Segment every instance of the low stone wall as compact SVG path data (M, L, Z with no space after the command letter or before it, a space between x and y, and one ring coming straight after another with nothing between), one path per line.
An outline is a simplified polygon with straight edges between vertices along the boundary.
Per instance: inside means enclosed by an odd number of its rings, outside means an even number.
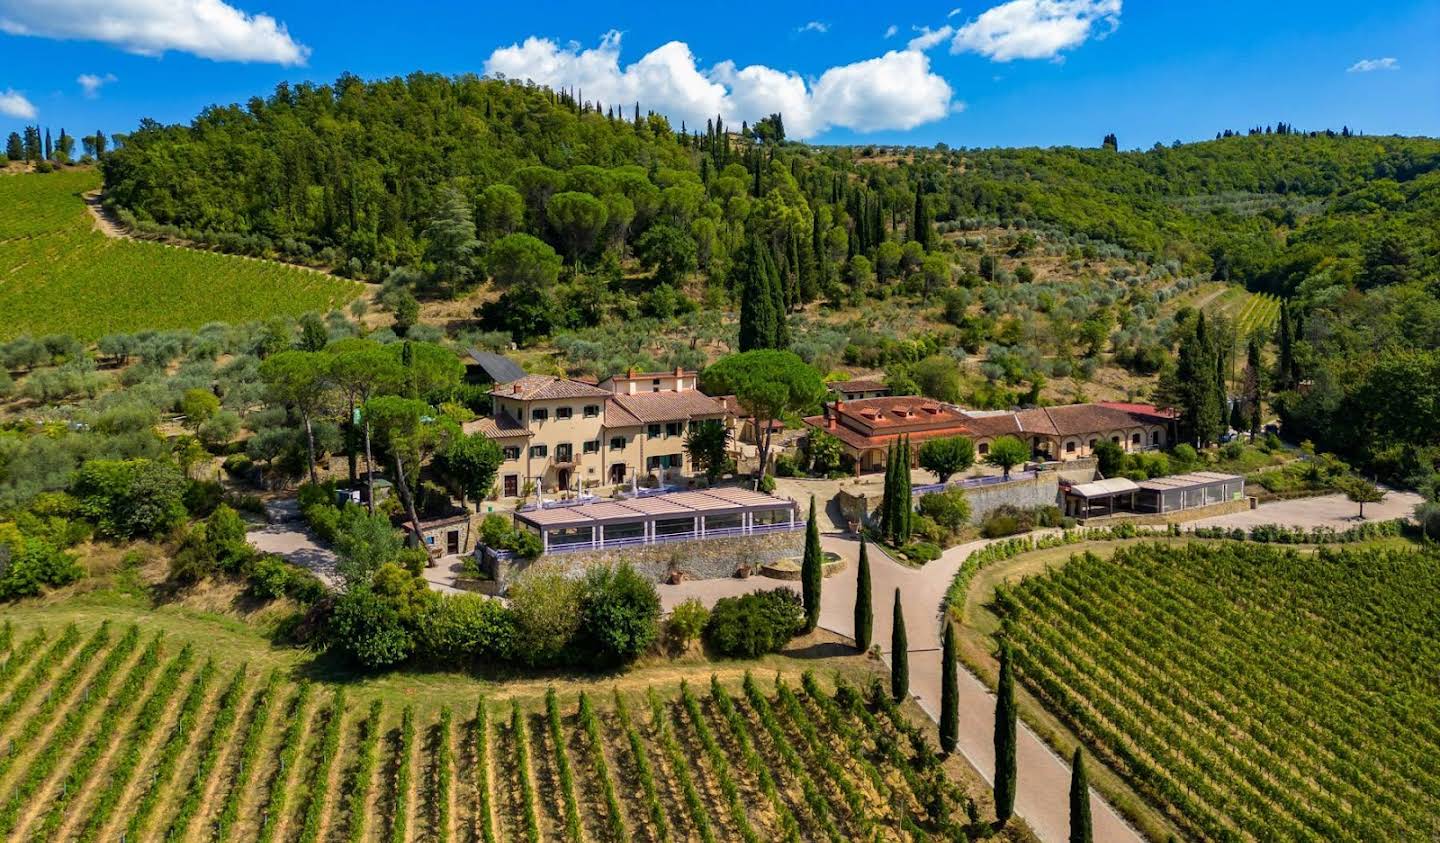
M1138 526L1164 525L1174 523L1182 523L1206 518L1247 511L1254 508L1257 504L1255 497L1247 496L1239 500L1231 500L1205 506L1165 513L1125 513L1081 519L1076 523L1092 527L1100 527L1117 525L1123 523Z
M678 568L686 579L715 579L732 577L741 565L747 565L757 572L760 565L803 553L804 530L630 547L608 550L547 555L529 563L517 561L508 564L497 574L503 591L515 577L531 565L540 563L555 564L577 572L596 564L613 565L623 561L631 564L639 573L657 582L662 582L672 568Z
M965 495L970 504L972 523L980 523L989 512L1003 505L1010 505L1023 509L1057 505L1059 501L1059 479L1069 474L1091 478L1095 469L1078 465L1086 460L1077 460L1066 464L1066 469L1042 471L1034 477L1017 478L1010 481L966 488ZM837 505L847 522L873 524L883 498L880 492L855 494L843 489L836 494Z
M1022 509L1057 505L1059 498L1059 485L1060 471L1045 471L1034 477L1018 479L1008 482L966 489L966 496L971 508L971 522L979 524L989 512L1007 504Z

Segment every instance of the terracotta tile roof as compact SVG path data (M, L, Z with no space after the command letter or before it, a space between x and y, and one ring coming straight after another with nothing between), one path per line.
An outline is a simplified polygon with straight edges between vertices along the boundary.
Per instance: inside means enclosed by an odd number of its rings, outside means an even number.
M724 403L711 398L696 390L687 390L680 392L668 391L611 396L607 402L606 425L623 424L617 419L632 418L639 424L673 421L682 421L698 417L716 417L725 415L727 411ZM617 409L621 412L615 412L612 420L612 409Z
M827 411L840 417L840 426L849 425L863 433L874 435L885 433L916 432L940 427L954 428L953 433L963 433L967 416L954 407L926 397L914 396L889 396L836 402L827 406Z
M535 400L598 397L608 397L611 393L594 385L584 383L576 380L545 375L528 375L513 382L497 386L490 391L492 395L515 398L521 400Z
M493 417L483 417L469 422L462 426L466 434L478 432L492 439L528 437L534 435L508 413L502 412Z
M852 380L831 382L828 386L833 392L846 393L884 391L888 392L890 388L882 382L871 379L858 379Z
M967 425L976 435L987 437L1006 435L1073 436L1168 422L1172 417L1150 405L1115 403L1076 404L1026 409L1011 413L991 414L967 414Z

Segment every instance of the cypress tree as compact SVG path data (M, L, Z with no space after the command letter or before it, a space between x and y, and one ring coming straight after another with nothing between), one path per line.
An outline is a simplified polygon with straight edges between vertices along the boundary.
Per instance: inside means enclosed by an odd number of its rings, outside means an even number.
M1280 310L1279 329L1279 345L1276 386L1282 390L1287 389L1291 384L1289 378L1290 373L1293 368L1293 342L1291 322L1288 302L1282 302Z
M857 587L854 614L855 641L858 651L865 652L870 648L873 630L873 612L871 578L866 541L862 532L860 543L859 560L857 571Z
M892 541L897 547L906 544L910 539L913 514L910 467L910 443L908 435L902 439L897 460L895 505L896 509L896 527Z
M818 529L815 498L811 495L802 568L802 593L806 617L806 632L813 631L817 626L821 608L822 570L823 558Z
M773 330L768 348L784 350L788 348L790 341L785 290L781 272L768 247L763 247L766 263L769 282L768 288L771 299L771 310L773 314Z
M1014 696L1014 683L1009 645L1002 640L999 653L1000 669L994 726L994 748L996 763L994 779L994 794L998 824L1003 827L1013 814L1016 786L1016 712Z
M1093 836L1090 802L1088 796L1088 783L1082 750L1077 745L1072 760L1072 779L1070 789L1070 822L1069 843L1091 843Z
M898 478L896 468L898 464L899 442L898 439L887 448L886 457L886 473L882 495L881 516L881 533L886 542L891 542L897 527L898 510L895 504L898 492L897 487Z
M942 690L941 711L939 725L939 740L942 750L948 754L954 751L958 737L958 684L956 644L954 626L948 619L944 621L944 631L942 653Z
M891 688L892 698L897 702L903 701L908 694L909 685L908 676L908 646L900 590L897 586L895 591L893 612L891 674Z
M747 245L739 267L741 305L739 343L741 352L757 349L773 348L776 331L776 315L769 277L764 265L764 250L757 237L752 235Z

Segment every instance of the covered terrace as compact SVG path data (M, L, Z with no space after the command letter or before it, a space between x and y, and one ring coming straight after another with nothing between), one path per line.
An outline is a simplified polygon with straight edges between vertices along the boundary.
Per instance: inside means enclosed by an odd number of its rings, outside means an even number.
M1064 489L1065 515L1081 519L1112 515L1118 511L1135 511L1135 499L1140 487L1128 478L1117 477L1070 485Z
M801 529L806 525L793 501L746 489L722 488L598 502L560 508L515 512L516 528L530 530L541 538L543 553L592 551L679 541L731 537Z

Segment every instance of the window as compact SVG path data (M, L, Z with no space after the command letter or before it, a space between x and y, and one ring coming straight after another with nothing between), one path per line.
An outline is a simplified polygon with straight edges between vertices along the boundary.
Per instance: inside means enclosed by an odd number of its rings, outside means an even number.
M542 445L534 445L529 447L529 456L532 458L541 458L546 457L548 453L548 449L546 445L540 444Z
M1088 443L1088 447L1092 452L1098 443L1098 440L1094 438L1091 438Z
M623 450L626 446L626 437L620 436L611 437L610 444L610 448L613 450Z
M595 418L599 416L600 412L600 407L597 405L586 405L583 409L583 414L584 418Z
M662 455L649 457L647 461L648 469L650 470L674 468L680 468L682 465L682 457L679 455Z
M557 408L556 415L557 420L567 420L571 418L573 413L572 408L566 407Z
M682 434L683 426L683 422L672 422L666 424L666 437L680 436Z
M660 386L661 382L659 378L652 380L652 392L659 392L661 388Z
M583 453L588 454L598 453L600 449L600 444L599 440L592 440L583 443Z
M1138 446L1141 444L1141 434L1137 433L1132 435L1131 440L1132 444Z
M1159 431L1152 431L1150 437L1150 444L1153 446L1158 446L1160 443L1160 435Z
M560 462L570 462L573 458L573 446L568 443L563 444L558 444L556 450L556 460Z
M537 408L531 411L531 419L534 421L545 421L548 417L548 411L543 408Z
M660 438L662 426L659 424L649 424L647 430L647 438L652 439Z
M1076 442L1072 440L1066 442L1065 449L1067 453L1074 453L1076 450Z
M1112 443L1117 445L1121 443L1121 440L1119 436L1112 436Z
M521 449L517 446L507 446L502 449L503 458L505 461L518 460L521 454Z
M981 443L978 447L978 452L981 456L988 454L990 448L989 443Z

